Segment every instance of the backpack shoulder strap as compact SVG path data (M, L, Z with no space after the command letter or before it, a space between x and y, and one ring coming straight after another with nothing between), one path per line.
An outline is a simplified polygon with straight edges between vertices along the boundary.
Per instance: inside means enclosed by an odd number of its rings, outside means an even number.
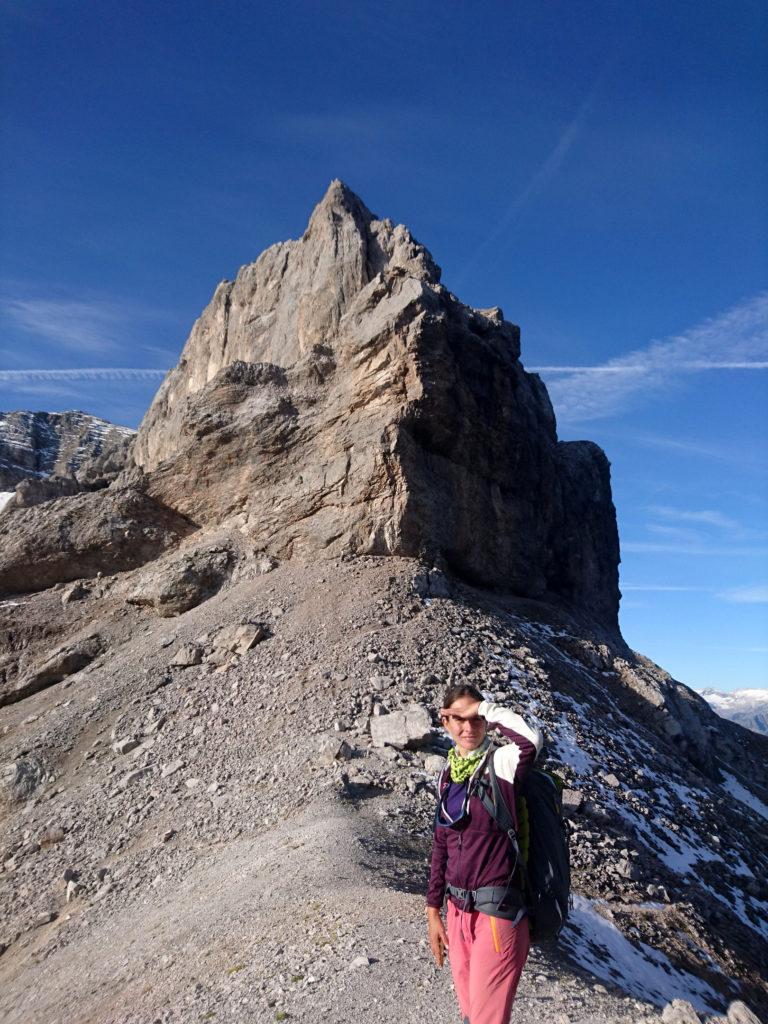
M514 816L505 799L501 790L495 768L493 757L490 757L488 767L488 779L490 784L489 788L494 807L493 816L498 826L507 834L512 833L517 839L517 828Z
M493 762L493 751L490 751L483 771L478 773L480 777L477 782L474 794L481 802L484 808L498 826L507 836L513 848L515 859L515 866L512 873L519 867L521 873L524 889L529 890L526 864L521 854L518 833L514 817L512 812L507 804L500 787Z

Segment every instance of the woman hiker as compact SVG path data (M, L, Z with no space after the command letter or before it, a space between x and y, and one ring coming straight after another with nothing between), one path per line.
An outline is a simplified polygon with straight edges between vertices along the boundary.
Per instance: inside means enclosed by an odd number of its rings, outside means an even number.
M511 741L494 752L494 768L507 805L515 815L515 787L534 763L543 743L540 731L527 725L517 713L486 700L476 687L466 684L451 688L445 695L440 717L454 744L438 784L438 799L427 902L427 915L430 945L437 964L441 967L447 950L461 1014L466 1024L508 1024L519 979L529 951L529 930L513 846L506 834L502 832L471 789L487 769L488 728ZM447 894L447 920L444 926L440 911Z

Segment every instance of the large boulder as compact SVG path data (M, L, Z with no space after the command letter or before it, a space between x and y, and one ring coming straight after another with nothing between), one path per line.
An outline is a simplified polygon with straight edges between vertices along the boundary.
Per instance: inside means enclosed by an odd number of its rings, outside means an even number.
M18 509L0 518L0 596L44 589L57 583L95 576L99 573L108 575L142 565L173 546L195 529L188 519L160 504L148 495L133 487L84 493L24 509Z
M29 478L21 481L16 487L14 497L9 507L13 509L26 508L62 497L70 496L78 493L83 489L75 477L52 476L40 478Z
M106 644L102 637L97 634L92 634L60 648L45 658L43 662L35 667L20 680L10 685L0 687L0 706L17 702L61 681L84 668L104 651Z
M379 716L374 716L369 719L369 725L373 747L391 746L396 748L417 747L431 740L431 718L428 710L421 705L412 705L403 710Z
M44 770L41 764L33 757L27 756L0 767L0 807L22 802L30 797L41 783L44 777Z
M196 606L215 594L220 588L231 570L234 558L232 551L224 546L194 550L160 560L141 574L139 581L132 590L128 599L129 603L150 606L162 617L176 616Z

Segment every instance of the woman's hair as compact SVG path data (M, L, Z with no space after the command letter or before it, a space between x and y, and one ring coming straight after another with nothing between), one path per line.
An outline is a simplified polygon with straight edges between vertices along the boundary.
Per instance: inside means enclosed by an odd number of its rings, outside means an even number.
M483 694L477 687L471 684L465 683L452 686L444 694L442 708L448 708L458 699L465 696L480 701L484 700Z

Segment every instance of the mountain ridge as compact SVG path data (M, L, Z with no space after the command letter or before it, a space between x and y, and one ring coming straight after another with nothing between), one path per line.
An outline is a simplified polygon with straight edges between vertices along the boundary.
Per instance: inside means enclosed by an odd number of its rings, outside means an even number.
M92 487L103 486L125 468L136 431L81 411L49 412L18 410L11 412L0 412L0 491L11 497L20 485L20 490L13 499L17 505L31 504Z
M721 691L711 688L707 688L698 691L710 705L716 713L727 719L734 721L754 731L768 735L768 689L754 688L745 688L729 691Z

